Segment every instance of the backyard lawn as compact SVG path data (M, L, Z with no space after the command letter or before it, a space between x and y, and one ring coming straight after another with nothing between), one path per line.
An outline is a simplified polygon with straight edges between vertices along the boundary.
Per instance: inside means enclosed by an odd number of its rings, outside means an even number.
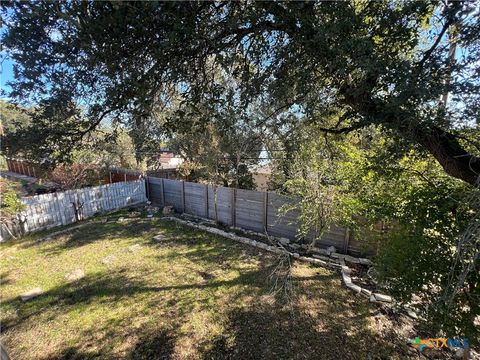
M181 359L309 359L363 359L416 357L415 353L396 332L405 326L402 320L391 320L376 306L343 288L338 274L295 261L292 268L293 294L290 300L272 293L271 271L277 260L274 255L226 239L190 229L162 219L138 219L125 222L92 223L51 240L38 242L39 235L1 244L1 312L2 340L12 359L82 359L86 358ZM25 302L20 299L20 294L38 287L45 291L42 295ZM164 235L159 242L151 238L158 234Z

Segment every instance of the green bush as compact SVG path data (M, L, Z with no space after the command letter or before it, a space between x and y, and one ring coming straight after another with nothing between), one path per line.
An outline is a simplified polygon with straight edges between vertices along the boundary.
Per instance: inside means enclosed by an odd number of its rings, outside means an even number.
M8 181L4 179L0 179L0 194L1 192L0 200L1 218L10 218L24 209L24 205L21 201L16 191L16 184Z
M395 151L378 130L370 129L359 135L327 140L313 134L311 141L303 144L296 158L294 178L286 183L288 191L302 198L298 205L302 213L303 233L307 233L318 225L320 210L327 208L323 223L337 222L352 228L356 237L367 245L376 241L377 254L374 259L376 274L380 284L400 302L416 308L431 334L468 337L472 344L479 344L479 330L475 323L480 317L480 277L478 269L478 248L480 240L479 226L471 228L476 229L469 237L475 238L461 257L456 245L472 223L480 222L479 205L469 200L480 199L480 190L445 174L436 161L419 150ZM459 274L469 265L470 270L463 279ZM383 224L384 231L378 232L379 224ZM452 296L455 285L457 289Z

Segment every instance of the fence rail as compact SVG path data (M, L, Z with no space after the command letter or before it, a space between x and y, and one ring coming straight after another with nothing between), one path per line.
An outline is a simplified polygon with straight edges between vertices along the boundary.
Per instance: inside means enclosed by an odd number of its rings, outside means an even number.
M18 220L14 225L10 224L9 229L14 236L58 226L70 224L83 219L93 216L95 214L110 211L146 201L145 181L143 180L110 184L100 186L39 195L29 197L25 197L21 199L26 208L19 214ZM0 228L0 240L9 238L11 236L5 227L6 226L4 222Z
M285 205L295 201L290 197L281 195L271 192L255 191L223 187L161 178L146 177L149 200L162 206L169 205L174 207L176 211L214 220L229 226L237 227L293 240L297 239L299 210L292 210L285 214L280 213L280 209ZM347 228L333 225L316 244L322 247L334 246L341 252L357 255L364 255L372 253L372 250L359 241Z

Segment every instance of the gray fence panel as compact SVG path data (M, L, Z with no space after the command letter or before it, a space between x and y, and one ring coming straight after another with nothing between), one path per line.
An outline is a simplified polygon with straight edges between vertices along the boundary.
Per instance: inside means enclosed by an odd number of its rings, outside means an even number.
M293 199L279 194L269 193L268 196L267 219L267 227L268 233L274 236L285 237L293 240L297 237L298 229L298 220L299 212L296 208L285 213L282 211L287 206L292 203Z
M233 193L233 189L219 186L217 187L209 187L209 191L208 195L209 203L208 202L209 210L208 212L211 219L216 219L215 208L215 192L216 190L217 203L217 207L218 221L223 224L231 226L233 225L232 200Z
M153 202L163 205L173 205L178 213L184 212L201 217L212 219L229 226L233 226L264 233L266 224L268 234L296 241L302 240L298 232L300 211L296 208L285 211L281 209L293 204L297 199L279 194L229 188L219 186L198 184L173 180L148 177L149 199ZM333 226L316 242L321 247L335 246L339 251L355 253L357 255L369 253L358 239L354 239L345 227ZM306 235L307 240L312 238L312 235ZM267 197L267 204L264 203Z
M211 219L216 220L215 205L215 190L217 187L210 185L208 185L208 211L208 218Z
M149 199L151 201L162 206L164 206L163 198L162 179L160 178L148 177L147 180L148 181Z
M206 186L198 183L184 182L185 198L185 212L193 215L202 217L206 217Z
M182 181L178 181L166 179L163 180L164 188L164 195L165 205L170 205L174 207L176 212L183 212L183 208L182 185Z
M235 223L237 227L264 233L265 230L264 225L264 211L265 207L264 202L264 193L255 191L236 189L235 206Z

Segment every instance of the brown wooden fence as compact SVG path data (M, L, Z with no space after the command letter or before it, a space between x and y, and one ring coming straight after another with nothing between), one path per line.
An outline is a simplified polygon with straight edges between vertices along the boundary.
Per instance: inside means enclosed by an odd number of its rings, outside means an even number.
M177 212L190 214L196 216L214 220L226 225L268 234L274 236L287 238L293 241L309 241L305 239L298 239L298 226L299 210L292 210L285 214L280 209L295 200L290 197L281 195L271 192L253 191L175 180L152 177L146 177L146 183L149 200L162 206L169 205L173 206ZM355 255L367 255L372 253L372 249L360 242L347 228L333 225L316 244L321 247L335 246L338 251Z
M174 179L178 179L179 176L178 169L173 168L171 169L167 169L149 170L145 173L138 171L120 168L110 168L108 173L105 177L104 182L107 183L125 182L130 181L134 181L142 178L146 175L161 178Z
M30 162L18 159L8 158L6 160L8 169L9 171L20 174L32 177L37 177L39 173L39 169L37 165Z

